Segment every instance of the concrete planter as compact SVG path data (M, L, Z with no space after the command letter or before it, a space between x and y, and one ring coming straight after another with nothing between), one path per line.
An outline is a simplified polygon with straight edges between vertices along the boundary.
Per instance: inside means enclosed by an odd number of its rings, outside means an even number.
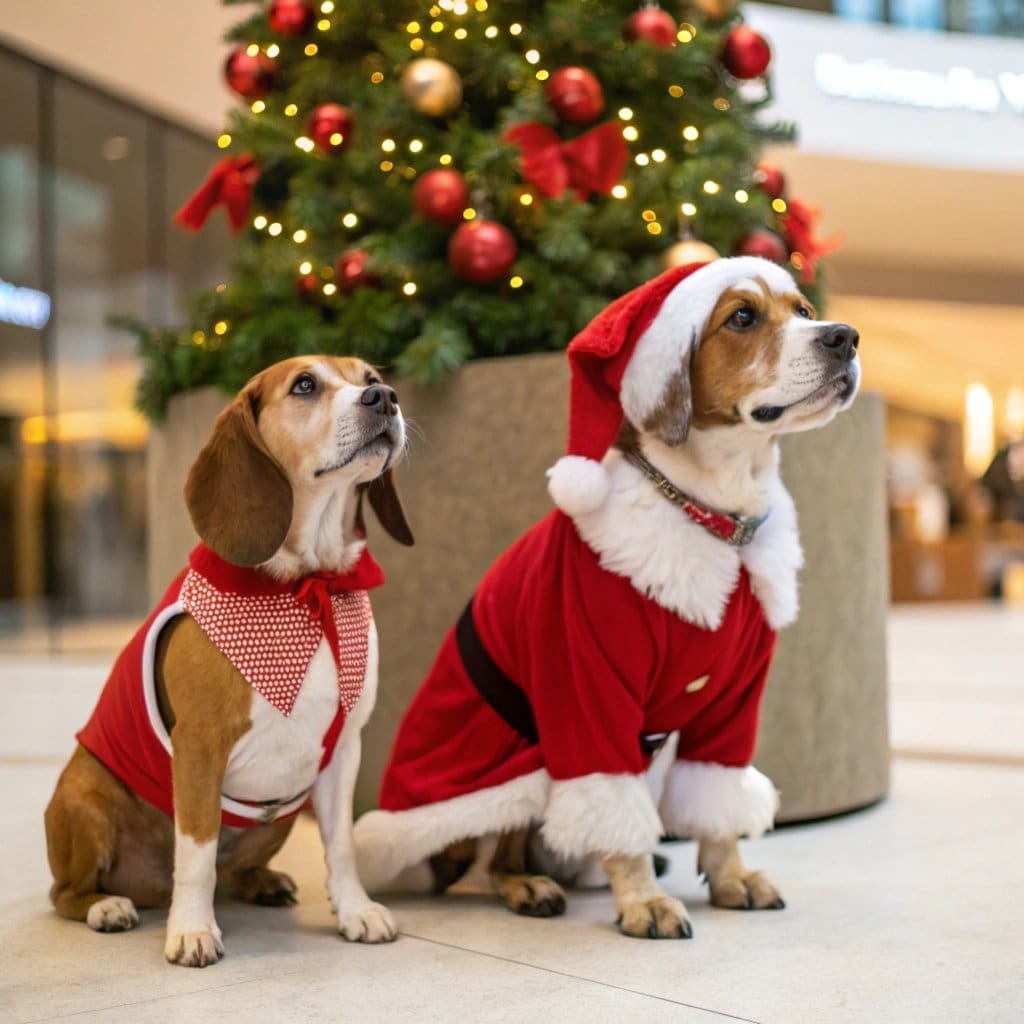
M568 374L564 356L558 353L473 362L439 386L397 385L405 415L412 420L412 456L396 478L418 542L413 549L402 548L369 523L373 551L388 573L389 584L373 595L382 648L380 697L365 736L358 806L371 807L399 717L432 660L442 636L454 622L489 563L530 524L551 509L543 473L563 451L567 414ZM757 762L782 791L781 821L802 820L865 806L887 793L889 764L886 706L885 620L887 585L883 403L877 395L862 395L852 409L823 431L789 437L784 444L784 475L795 496L808 564L802 575L802 614L796 625L783 632L765 700ZM180 494L185 476L226 398L208 389L175 398L165 424L153 430L149 448L150 592L158 598L195 541Z

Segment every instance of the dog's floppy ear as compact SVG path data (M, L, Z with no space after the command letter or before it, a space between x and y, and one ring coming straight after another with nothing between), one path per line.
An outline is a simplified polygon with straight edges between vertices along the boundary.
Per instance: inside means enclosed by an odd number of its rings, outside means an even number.
M692 394L690 374L696 341L695 337L684 353L680 367L667 378L657 403L644 417L641 425L644 431L660 440L669 447L676 447L687 439L692 418Z
M283 469L267 448L256 426L256 405L259 400L259 386L249 385L218 418L210 438L190 470L185 487L185 500L194 526L199 536L216 554L235 565L251 567L270 559L283 543L291 522L293 501L291 487Z
M393 479L393 471L389 467L382 475L360 488L356 516L356 522L361 532L365 533L365 523L362 504L364 495L368 498L369 502L381 524L389 535L404 546L414 545L414 539Z

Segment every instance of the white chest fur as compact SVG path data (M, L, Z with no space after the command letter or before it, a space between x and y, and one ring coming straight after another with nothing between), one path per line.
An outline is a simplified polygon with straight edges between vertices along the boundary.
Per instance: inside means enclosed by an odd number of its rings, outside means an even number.
M230 754L222 792L233 798L249 801L265 801L290 798L309 788L315 780L323 753L322 741L338 710L339 702L338 672L328 644L324 638L313 656L290 716L285 716L254 690L251 712L252 727L239 741Z

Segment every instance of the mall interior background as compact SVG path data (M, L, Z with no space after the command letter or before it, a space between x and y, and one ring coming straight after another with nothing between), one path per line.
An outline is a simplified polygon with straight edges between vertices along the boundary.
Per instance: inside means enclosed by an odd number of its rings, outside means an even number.
M216 137L231 99L219 76L222 31L238 14L213 0L158 4L98 0L91 5L9 4L0 21L0 185L0 549L0 650L93 648L121 629L145 611L145 421L133 410L134 338L107 324L110 313L133 315L155 325L176 323L191 289L216 282L230 241L219 214L195 237L172 227L169 218L217 159ZM790 192L823 209L822 231L843 235L844 245L829 261L830 318L851 320L864 337L865 384L887 396L893 599L1024 601L1024 447L1007 447L1024 436L1024 214L1024 5L1017 0L808 0L799 4L747 4L747 17L773 41L777 115L800 125L800 146L765 154L788 175Z

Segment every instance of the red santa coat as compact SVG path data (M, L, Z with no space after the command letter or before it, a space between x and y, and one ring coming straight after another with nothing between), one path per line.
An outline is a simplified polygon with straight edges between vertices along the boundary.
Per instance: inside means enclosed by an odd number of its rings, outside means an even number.
M365 549L355 567L346 574L319 573L290 583L280 583L265 574L230 564L201 543L190 553L189 566L177 576L156 608L120 654L102 691L92 716L76 738L134 793L171 817L174 813L170 738L161 718L156 695L154 663L159 634L172 619L188 613L255 689L284 715L290 714L313 655L326 635L339 671L339 708L324 738L321 771L330 761L346 715L360 696L365 678L369 632L372 619L367 590L383 583L383 572ZM222 824L244 828L297 813L308 795L302 794L282 794L283 800L256 805L222 796Z
M382 784L380 807L386 811L405 811L507 783L542 768L555 780L574 779L594 773L638 775L647 767L651 756L642 739L679 730L678 759L734 767L749 766L754 752L760 702L776 638L742 568L719 629L709 630L693 625L639 592L628 579L602 568L597 554L580 538L571 519L555 510L509 548L486 574L472 602L472 620L480 642L493 663L523 694L536 727L536 739L523 734L492 707L468 673L455 628L449 633L430 672L403 719Z

